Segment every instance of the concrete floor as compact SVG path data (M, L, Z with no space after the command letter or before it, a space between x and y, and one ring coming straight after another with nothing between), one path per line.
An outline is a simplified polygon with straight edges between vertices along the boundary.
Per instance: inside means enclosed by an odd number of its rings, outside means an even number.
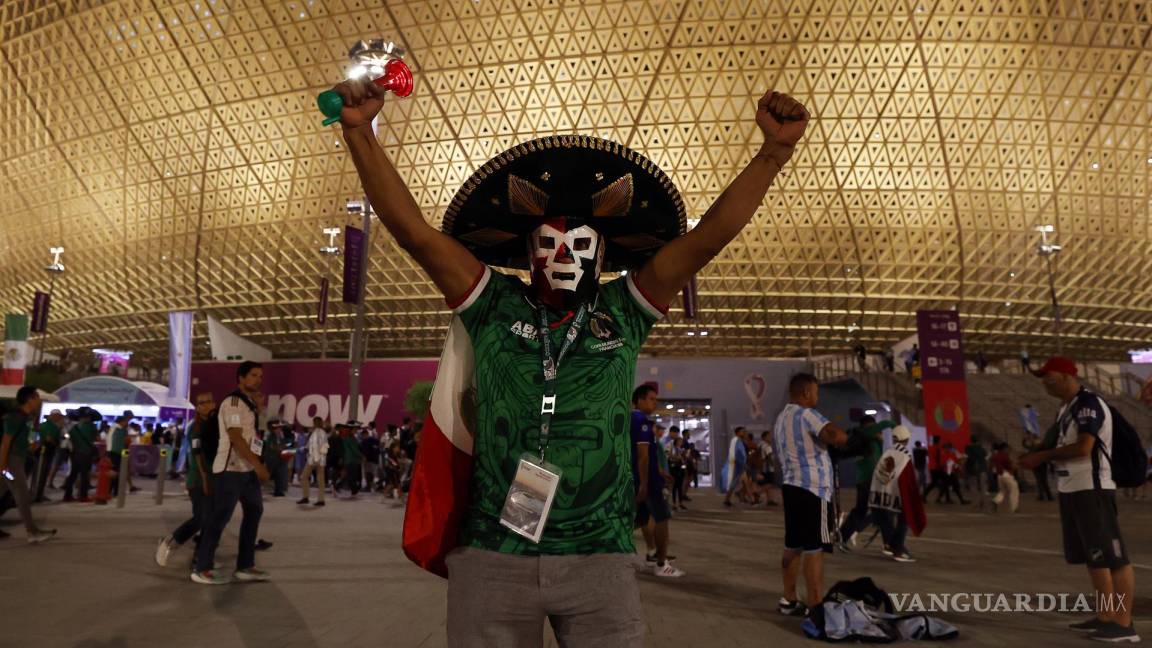
M111 648L162 645L174 647L357 646L444 647L445 582L409 564L398 549L403 509L374 495L354 501L330 501L325 509L297 509L293 497L268 499L260 535L276 544L258 560L275 578L267 584L203 587L188 582L186 565L191 557L187 549L180 550L167 570L152 561L156 540L185 518L189 505L183 494L168 498L162 506L153 505L150 482L139 480L144 490L131 496L125 509L75 504L46 504L35 508L61 535L43 546L28 546L11 510L0 521L13 537L0 543L0 646ZM680 581L658 581L648 573L639 575L649 628L648 646L723 646L727 648L804 645L798 622L773 612L780 589L778 560L784 530L780 510L724 509L715 495L697 492L690 511L679 514L672 523L673 550L688 576ZM970 507L931 507L926 535L909 543L920 562L902 565L883 558L875 548L828 557L827 581L870 575L890 593L1085 593L1089 588L1085 570L1062 564L1055 505L1026 500L1023 512L1011 517L977 513ZM940 615L961 629L960 646L1087 646L1088 640L1063 628L1081 615L1058 614L953 613ZM1152 501L1122 502L1122 528L1137 565L1138 594L1152 588ZM1137 629L1152 637L1152 596L1136 597ZM234 560L236 519L223 541L220 562L228 566Z

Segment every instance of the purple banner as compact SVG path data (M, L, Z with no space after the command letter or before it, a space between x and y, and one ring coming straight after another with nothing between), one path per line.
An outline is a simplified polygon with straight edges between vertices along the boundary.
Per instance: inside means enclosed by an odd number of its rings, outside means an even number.
M920 349L920 362L923 381L940 380L965 380L964 358L961 340L961 329L958 311L949 310L938 311L921 310L917 312L917 326Z
M30 333L45 333L47 328L50 302L50 294L37 291L35 292L30 329Z
M365 238L363 230L346 225L344 238L343 271L343 286L342 301L351 304L357 304L359 300L360 284L360 272L363 261L364 245Z
M329 282L328 277L324 277L321 279L317 317L317 323L322 324L326 323L328 304Z
M697 310L697 283L696 276L693 275L683 290L683 308L686 319L695 319Z

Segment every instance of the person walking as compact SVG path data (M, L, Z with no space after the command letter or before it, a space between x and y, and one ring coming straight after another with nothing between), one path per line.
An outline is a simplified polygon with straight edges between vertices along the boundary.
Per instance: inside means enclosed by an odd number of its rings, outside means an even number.
M196 553L196 564L190 578L197 584L218 585L233 581L266 581L270 574L255 567L255 553L260 521L263 511L261 483L269 480L269 473L260 458L262 444L257 434L258 410L254 400L261 388L263 377L262 364L246 360L237 367L238 388L225 397L218 410L219 441L212 468L214 485L213 512L201 532L201 540ZM232 579L214 570L215 553L222 534L239 502L242 510L238 557Z
M313 422L313 427L307 441L306 465L300 477L300 483L302 490L302 497L296 504L310 504L310 479L315 475L317 490L317 500L313 506L321 507L325 505L324 499L325 493L325 475L327 463L327 456L330 451L327 432L323 429L323 420L317 416Z
M917 473L918 484L922 495L926 495L928 472L927 468L928 452L923 446L920 441L916 441L912 453L914 466Z
M216 413L216 405L212 392L201 392L194 397L195 415L187 430L186 437L189 443L185 484L192 508L192 515L180 525L170 534L160 539L155 556L156 563L163 568L167 566L172 552L201 532L207 522L213 515L213 492L212 473L204 454L202 432L204 427Z
M76 412L78 423L69 431L69 441L72 447L71 452L70 472L65 481L63 488L64 492L63 501L68 502L73 501L73 487L78 484L79 502L89 502L88 493L90 486L90 472L92 467L97 430L94 421L101 419L99 413L86 406L79 408Z
M878 460L870 481L868 500L873 519L880 528L884 543L882 553L893 558L897 562L916 562L907 549L905 540L909 529L916 537L922 533L927 523L923 502L907 445L910 438L910 431L900 424L892 429L892 447L885 451Z
M32 429L31 424L38 416L41 406L41 398L36 388L26 385L19 388L16 395L16 407L4 417L3 432L0 442L0 499L6 494L11 493L27 533L27 541L31 544L37 544L50 539L56 535L56 529L45 530L38 527L33 517L25 466ZM0 529L0 540L10 535Z
M964 448L964 471L966 488L973 496L978 510L983 511L985 506L986 498L989 489L986 481L989 473L988 466L988 454L977 435L973 434L968 445Z
M52 410L46 420L41 423L38 429L38 436L40 446L36 469L36 483L34 503L40 503L52 501L44 495L49 479L49 473L53 471L62 439L62 428L66 419L59 410Z
M262 455L262 461L268 470L273 489L272 497L286 497L287 481L287 467L282 457L282 452L285 446L284 438L282 432L282 425L279 419L273 418L268 421L264 429Z
M686 462L684 441L682 437L677 436L668 450L669 471L672 478L671 483L671 504L673 509L687 510L684 497L684 491L687 479Z
M109 432L107 447L107 455L112 465L113 474L109 485L111 497L119 494L119 475L122 469L123 452L127 446L128 427L135 415L131 410L126 410L116 418L112 427ZM132 489L130 476L128 482L130 493ZM126 465L122 470L131 470Z
M997 512L1001 511L1000 506L1003 502L1007 501L1006 513L1016 513L1019 507L1019 485L1015 476L1015 468L1009 450L1009 444L1002 442L997 445L992 457L992 466L997 478L998 491L992 502Z
M660 466L659 456L661 449L654 431L656 424L649 418L656 409L658 402L655 388L646 384L635 388L632 398L633 410L631 421L632 453L632 469L636 495L636 528L645 529L651 519L655 524L652 532L655 555L647 558L655 558L653 572L657 577L676 578L683 577L686 573L672 565L668 552L670 541L669 521L672 515L664 495L664 480Z
M725 476L726 477L724 507L733 507L731 500L733 495L743 483L744 476L747 468L747 447L745 443L747 432L743 426L739 426L734 429L733 437L730 442Z
M361 427L358 421L350 421L349 422L336 424L336 429L339 435L343 454L344 476L343 483L350 491L350 496L355 499L361 489L362 477L362 470L364 458L356 432Z
M891 421L877 422L875 418L869 415L860 419L860 425L852 434L854 446L857 439L862 440L863 452L856 460L856 494L855 505L845 518L839 529L841 551L850 551L856 544L855 536L866 528L871 518L869 503L869 494L871 490L873 473L884 451L884 430L895 428L896 424Z

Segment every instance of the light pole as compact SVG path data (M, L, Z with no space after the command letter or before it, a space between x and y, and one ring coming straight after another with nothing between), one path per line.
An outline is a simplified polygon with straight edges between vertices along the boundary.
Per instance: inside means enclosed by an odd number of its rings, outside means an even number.
M366 354L365 333L365 290L369 256L372 209L366 195L362 202L349 202L347 208L350 215L359 212L362 216L364 241L359 270L359 291L350 351L349 392L349 419L359 421L360 380L363 361ZM355 43L348 52L351 67L347 75L353 78L367 76L373 79L382 75L388 62L394 59L402 59L405 52L394 43L379 38L366 41L362 40ZM373 134L378 132L378 117L372 121Z
M1050 293L1053 317L1053 323L1057 346L1057 353L1063 356L1062 322L1061 313L1056 291L1052 257L1062 252L1062 246L1049 243L1048 235L1054 233L1056 229L1051 225L1036 226L1035 230L1041 234L1041 241L1036 248L1038 256L1043 257L1045 261Z
M319 251L325 258L324 280L325 285L321 299L328 300L327 288L330 282L332 258L340 254L340 248L335 245L335 239L341 232L340 228L336 227L328 227L322 229L323 234L328 237L328 245L320 247ZM322 344L321 359L327 359L327 334L328 328L326 310L327 310L326 303L320 306L322 312L326 312L322 323Z
M350 349L349 394L349 420L359 420L359 401L361 372L365 353L364 336L366 280L370 242L369 236L372 216L371 206L366 199L364 202L348 202L347 207L350 216L360 212L362 216L362 224L364 235L359 268L357 304Z
M48 248L53 257L53 261L43 269L49 273L50 281L49 283L47 303L45 307L43 327L40 338L40 342L37 346L37 357L36 364L40 364L43 360L44 352L44 345L46 341L47 333L47 319L53 293L55 278L65 272L65 267L60 259L65 250L62 246Z

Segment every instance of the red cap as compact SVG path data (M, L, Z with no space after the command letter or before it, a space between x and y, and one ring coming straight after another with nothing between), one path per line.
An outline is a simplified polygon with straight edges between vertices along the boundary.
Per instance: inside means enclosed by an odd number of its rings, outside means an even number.
M1078 370L1075 362L1069 358L1056 356L1049 359L1040 369L1033 372L1036 376L1041 377L1045 376L1048 372L1055 372L1073 376L1078 376Z

